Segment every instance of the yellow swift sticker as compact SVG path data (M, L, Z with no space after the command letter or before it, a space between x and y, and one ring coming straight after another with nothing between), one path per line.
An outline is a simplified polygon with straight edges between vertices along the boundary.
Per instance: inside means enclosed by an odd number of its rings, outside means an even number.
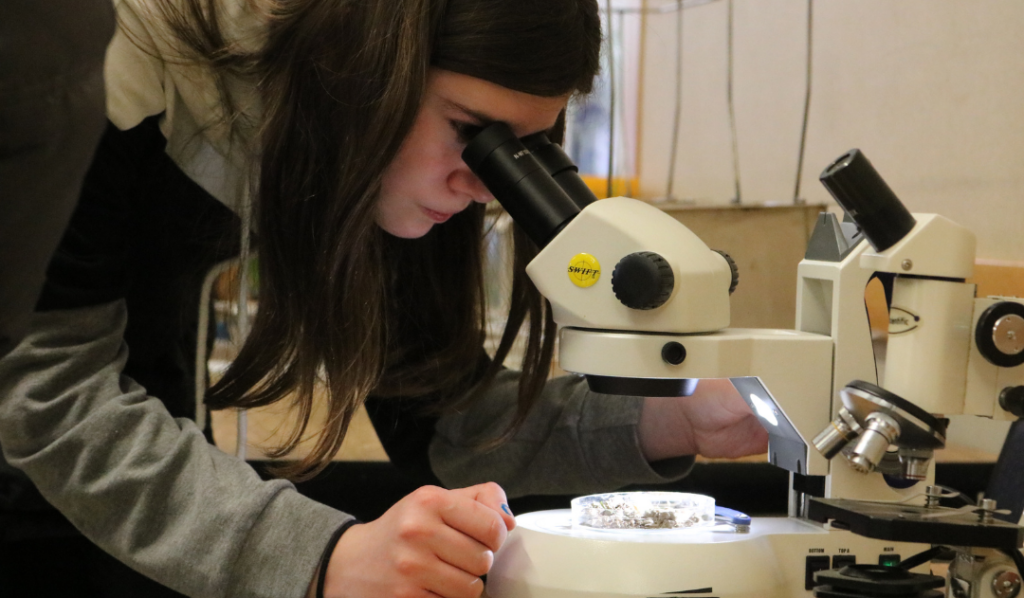
M592 286L599 280L601 272L600 264L594 256L584 253L580 253L572 258L568 266L568 274L570 281L578 287L585 288Z

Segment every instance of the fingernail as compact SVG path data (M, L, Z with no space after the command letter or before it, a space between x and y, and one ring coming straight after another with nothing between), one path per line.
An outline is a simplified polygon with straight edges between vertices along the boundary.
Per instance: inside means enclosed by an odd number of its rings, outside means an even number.
M507 504L502 504L501 507L504 512L510 516L513 516Z

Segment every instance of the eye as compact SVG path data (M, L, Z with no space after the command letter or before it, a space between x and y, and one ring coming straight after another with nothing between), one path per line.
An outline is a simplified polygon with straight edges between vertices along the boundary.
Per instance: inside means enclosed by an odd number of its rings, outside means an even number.
M455 131L459 141L462 143L468 143L483 130L482 126L476 124L452 120L450 121L451 125Z

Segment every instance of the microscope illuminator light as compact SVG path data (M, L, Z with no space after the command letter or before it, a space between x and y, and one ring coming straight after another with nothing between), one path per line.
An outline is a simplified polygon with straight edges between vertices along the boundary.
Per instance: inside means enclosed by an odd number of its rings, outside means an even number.
M749 395L751 404L754 408L758 416L770 423L774 427L778 427L779 421L774 408L771 404L753 393Z

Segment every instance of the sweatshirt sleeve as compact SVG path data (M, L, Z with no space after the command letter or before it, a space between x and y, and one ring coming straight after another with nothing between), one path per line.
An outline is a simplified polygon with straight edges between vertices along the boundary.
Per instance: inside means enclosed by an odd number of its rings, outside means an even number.
M612 490L626 485L666 483L684 477L693 465L693 457L683 457L648 463L642 455L638 437L638 426L643 404L642 397L600 395L590 391L584 379L577 376L559 377L547 383L540 398L520 430L509 440L490 450L478 449L481 442L498 436L505 430L515 413L519 372L507 370L500 373L489 391L479 400L458 412L441 416L430 446L430 461L435 474L449 487L460 487L488 481L498 482L510 497L531 494L584 494Z
M332 532L352 517L299 495L287 480L262 481L248 465L210 445L191 420L172 418L160 401L147 395L144 389L122 373L128 350L122 339L127 316L123 300L90 307L34 314L30 333L12 353L0 361L0 444L8 461L28 474L44 496L93 542L134 569L182 593L202 597L264 596L269 597L304 596Z

